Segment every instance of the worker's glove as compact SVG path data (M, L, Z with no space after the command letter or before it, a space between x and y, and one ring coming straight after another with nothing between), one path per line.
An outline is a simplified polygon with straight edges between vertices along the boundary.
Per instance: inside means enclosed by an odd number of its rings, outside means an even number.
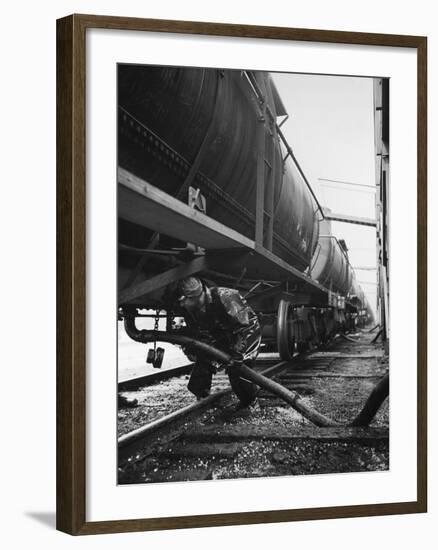
M187 357L190 361L195 362L197 358L197 357L196 353L194 349L189 347L182 347L182 350Z
M222 366L218 361L211 361L210 364L210 368L213 374L215 374L219 371Z
M244 364L244 359L242 354L236 354L232 355L232 362L229 366L229 368L232 368L240 366Z

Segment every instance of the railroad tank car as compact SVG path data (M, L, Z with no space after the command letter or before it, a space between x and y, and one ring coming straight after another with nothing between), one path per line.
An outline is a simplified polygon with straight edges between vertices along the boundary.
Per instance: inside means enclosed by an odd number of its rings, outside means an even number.
M311 272L313 278L331 290L337 292L346 296L351 288L352 278L352 271L345 252L337 239L331 235L322 235L319 240L317 252L314 265Z
M197 163L196 185L207 200L207 212L210 217L252 239L255 225L257 153L257 114L249 83L241 71L189 68L119 65L119 86L120 128L118 149L119 165L166 192L187 202L187 180L190 176L190 167ZM267 146L265 178L271 177L272 185L265 190L265 203L272 201L274 221L272 250L276 255L301 271L309 267L318 240L319 228L316 205L298 170L289 159L284 161L285 152L278 140L272 141L267 127L265 137ZM267 99L275 117L281 116L285 111L269 73L253 73L255 82ZM122 236L132 241L140 237L143 247L150 236L146 232L138 236L138 229L130 227L121 221Z
M357 302L361 307L365 307L367 303L365 295L362 289L354 276L353 279L349 294L350 295L352 300Z
M325 219L287 143L279 138L278 120L287 114L269 73L230 70L118 65L118 166L187 205L193 187L204 197L203 211L214 220L250 239L255 239L257 210L257 182L260 175L260 96L264 97L272 122L265 124L262 136L265 222L262 246L269 246L269 236L266 227L271 227L270 250L276 262L283 261L303 276L299 284L289 285L288 281L264 281L245 278L245 268L238 278L234 272L227 275L227 262L222 265L220 282L241 289L262 320L264 341L286 359L292 357L295 347L303 349L312 344L325 341L341 327L353 327L359 310L366 302L348 259L346 246L332 235L330 222ZM163 271L163 266L175 266L175 250L180 256L203 252L164 232L158 234L146 222L140 225L121 215L118 226L119 250L119 293L137 281L155 277ZM171 314L178 311L178 305L163 301L163 294L156 296L152 292L128 303L131 307L173 309L168 315L168 327L172 326ZM122 316L128 311L119 299ZM217 284L216 274L206 273ZM350 310L345 313L346 301Z
M312 262L311 273L312 277L330 290L347 297L350 293L354 278L354 273L348 258L347 248L344 242L339 240L332 235L331 222L327 219L320 220L320 233L318 242ZM324 207L324 214L328 214L330 210Z

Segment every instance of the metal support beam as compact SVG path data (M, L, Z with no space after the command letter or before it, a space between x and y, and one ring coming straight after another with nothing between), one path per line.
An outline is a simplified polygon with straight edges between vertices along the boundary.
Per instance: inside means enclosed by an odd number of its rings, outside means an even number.
M264 206L265 184L265 107L263 107L263 114L258 118L257 127L257 161L256 184L256 211L255 234L255 241L258 245L263 246L264 222Z
M239 257L236 274L237 278L245 266L246 270L245 277L250 279L271 280L292 284L301 284L303 293L312 292L320 296L327 294L329 290L270 251L245 236L181 202L173 197L123 169L119 168L118 172L119 192L119 216L136 224L183 241L194 243L205 249L208 257L208 266L202 269L220 270L225 264L229 270L230 265L227 260L227 255L231 255L233 262ZM220 255L224 254L222 263L220 263ZM127 294L121 293L121 297L126 298Z
M266 153L269 154L270 163L268 173L269 171L269 176L267 179L268 188L267 193L267 199L266 210L269 216L266 230L265 245L266 249L272 251L273 247L274 207L274 191L275 187L276 161L276 153L275 146L277 139L276 125L272 124L272 135L268 137L268 145Z
M368 218L358 217L348 215L344 214L338 214L330 212L325 214L325 218L329 220L366 226L373 227L377 226L376 220Z
M162 234L184 241L193 243L206 249L252 248L254 242L241 234L209 217L125 170L119 167L118 172L119 194L119 217Z
M199 257L187 263L171 269L164 272L135 285L121 291L119 295L119 305L127 304L145 295L149 294L183 278L193 275L207 268L207 262L205 257Z

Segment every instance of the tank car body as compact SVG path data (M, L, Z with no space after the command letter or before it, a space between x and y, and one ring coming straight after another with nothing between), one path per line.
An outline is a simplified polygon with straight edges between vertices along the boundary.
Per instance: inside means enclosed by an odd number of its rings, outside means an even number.
M119 69L119 102L120 110L119 165L156 187L187 203L187 179L206 197L208 216L250 238L254 238L256 210L257 148L257 107L248 82L241 71L121 65ZM301 271L309 267L318 239L319 229L316 205L298 170L290 161L283 162L284 151L279 140L271 141L267 125L264 138L268 145L263 176L271 182L265 190L265 204L272 201L273 223L273 253ZM275 117L286 114L269 73L253 73L256 84L265 96ZM122 237L134 241L135 230L129 235L129 227L122 225ZM191 179L190 168L197 165L197 176ZM143 246L147 241L148 235L145 231L141 237Z
M311 274L313 278L331 290L344 296L348 296L352 283L352 269L350 265L346 254L338 240L333 235L322 235L319 240L318 247L315 257L315 262L312 268Z
M346 297L350 296L355 278L354 272L349 262L347 246L344 241L340 241L332 235L331 222L327 219L320 220L320 231L319 238L312 262L311 273L312 277L330 290ZM330 210L324 207L324 214L328 214Z

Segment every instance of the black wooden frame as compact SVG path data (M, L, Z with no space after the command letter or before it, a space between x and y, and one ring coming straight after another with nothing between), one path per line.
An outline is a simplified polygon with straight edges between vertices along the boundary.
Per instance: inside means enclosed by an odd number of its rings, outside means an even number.
M426 512L427 507L427 254L427 37L269 27L83 15L72 15L57 21L57 387L57 529L74 535L243 524ZM417 500L409 502L270 511L91 522L86 521L85 447L86 443L85 380L85 237L85 33L87 28L98 28L255 38L416 48L418 65L417 77L418 93L417 193L418 237L417 268L418 277L417 300L418 315L417 338L417 375L418 387L417 430Z

